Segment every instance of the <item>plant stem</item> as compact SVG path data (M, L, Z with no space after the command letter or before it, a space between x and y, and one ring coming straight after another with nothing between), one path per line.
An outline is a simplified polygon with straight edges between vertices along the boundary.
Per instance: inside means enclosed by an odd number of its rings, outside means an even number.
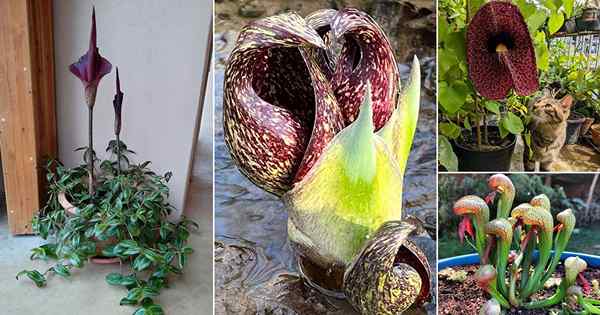
M120 137L118 133L116 134L117 150L117 167L118 173L116 174L120 175L121 173L121 158Z
M484 121L484 143L488 145L489 145L488 134L488 126L486 117L484 111L483 123Z
M89 138L88 153L89 151L88 160L88 173L89 177L88 190L89 193L92 197L94 194L94 161L93 138L93 108L88 107L89 126L89 130L88 134Z
M479 121L476 127L477 141L477 146L480 151L482 143L481 128L480 123Z

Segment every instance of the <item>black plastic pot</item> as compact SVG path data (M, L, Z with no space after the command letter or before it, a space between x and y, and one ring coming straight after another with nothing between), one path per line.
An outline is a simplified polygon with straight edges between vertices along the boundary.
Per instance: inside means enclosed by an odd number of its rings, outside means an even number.
M585 8L582 15L576 19L577 31L581 32L582 31L595 31L600 30L600 23L598 20L598 8Z
M510 133L507 137L509 144L501 147L497 150L491 151L479 151L473 148L468 147L455 140L451 142L458 159L458 171L482 171L505 172L510 170L511 159L516 143L516 136ZM463 137L467 139L475 139L475 129L463 131ZM495 126L488 126L488 133L491 135L499 135L499 129Z
M575 112L571 112L571 113L567 121L566 139L565 144L573 144L577 143L580 136L581 127L585 120L585 117Z

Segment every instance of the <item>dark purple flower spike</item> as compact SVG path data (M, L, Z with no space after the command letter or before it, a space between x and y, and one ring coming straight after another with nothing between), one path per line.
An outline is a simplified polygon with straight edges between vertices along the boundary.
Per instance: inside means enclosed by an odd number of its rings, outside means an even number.
M387 122L396 106L398 90L399 74L393 51L386 35L377 23L364 12L352 8L348 8L339 11L334 17L331 26L334 37L338 40L344 39L344 45L336 64L335 72L331 81L331 85L343 113L346 126L354 121L358 115L358 111L364 97L366 83L370 82L372 86L373 122L377 131Z
M95 7L92 14L92 23L89 46L88 50L77 62L70 65L69 70L83 82L86 95L86 100L88 107L93 107L95 103L96 90L99 82L102 77L110 72L112 67L111 63L100 55L98 50L96 38L96 30Z
M508 2L492 1L482 6L477 12L469 24L467 34L467 61L469 68L469 76L475 88L482 96L494 100L505 99L512 87L518 95L529 95L538 90L538 79L534 47L526 23L517 6Z
M281 195L291 188L292 184L306 173L330 140L344 127L341 114L335 98L317 61L319 49L325 48L323 40L301 17L294 13L287 13L255 21L242 29L226 69L224 87L224 121L225 141L234 160L243 174L258 186L274 194Z
M119 137L121 129L121 120L122 104L124 95L121 90L120 88L120 84L119 71L117 66L116 71L116 93L113 100L113 105L115 113L115 121L114 132L117 137Z

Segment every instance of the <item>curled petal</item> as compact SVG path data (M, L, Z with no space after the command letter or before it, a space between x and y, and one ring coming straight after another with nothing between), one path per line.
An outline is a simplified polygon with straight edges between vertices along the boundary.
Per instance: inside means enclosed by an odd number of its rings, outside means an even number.
M493 235L500 238L504 241L512 241L513 235L513 231L512 226L508 220L503 218L498 218L488 222L485 226L485 233Z
M554 225L552 215L548 211L543 208L539 207L535 207L527 203L524 203L514 208L511 213L511 217L512 217L518 220L522 220L523 224L537 226L546 232L552 232Z
M529 203L533 206L537 207L541 207L547 210L549 212L551 208L551 204L549 199L545 194L541 194L532 198Z
M467 62L469 66L469 76L477 91L484 97L496 100L505 98L512 87L518 95L529 95L538 90L538 80L535 56L533 45L526 23L517 6L505 1L491 1L481 7L470 22L467 32Z
M496 191L500 193L507 194L511 194L510 193L514 194L515 190L514 186L512 182L506 175L502 174L495 174L488 179L488 186L492 191Z
M79 78L83 83L85 88L96 88L101 78L110 72L112 67L111 63L100 55L99 52L96 41L96 29L95 8L92 15L92 25L90 37L89 49L77 62L70 65L69 68L70 72Z
M358 114L359 107L364 97L365 87L368 81L372 86L373 119L376 131L380 129L389 119L396 105L398 90L399 74L393 51L386 35L377 23L365 13L351 8L347 8L338 12L332 23L332 30L335 38L339 40L343 38L344 42L331 83L333 89L347 124L355 120Z
M578 275L582 272L587 268L587 263L582 259L576 256L572 256L567 258L564 263L565 269L565 275L566 279L570 285L574 284Z
M301 17L292 12L254 21L242 30L229 60L225 74L223 111L224 117L225 141L234 160L243 174L258 186L274 194L281 195L291 188L295 178L300 178L318 157L325 146L343 126L342 117L334 97L315 59L315 50L324 48L323 40Z
M429 300L430 296L430 268L426 257L416 245L407 239L415 230L415 226L408 222L392 221L386 223L379 228L365 245L344 275L344 291L352 305L363 314L400 314L412 305L419 305ZM364 299L368 295L371 299Z
M456 215L465 215L470 214L480 218L480 215L485 223L489 220L489 209L485 201L479 197L474 195L469 195L463 197L456 201L453 207L453 210Z
M305 17L306 23L318 33L322 38L325 44L326 48L318 51L317 61L327 79L330 80L333 75L336 60L334 46L335 39L331 31L331 26L333 19L337 13L337 11L332 9L322 9L314 12Z

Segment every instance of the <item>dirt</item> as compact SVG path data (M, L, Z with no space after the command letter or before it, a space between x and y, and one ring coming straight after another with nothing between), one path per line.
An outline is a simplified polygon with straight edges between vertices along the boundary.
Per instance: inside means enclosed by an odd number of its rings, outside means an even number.
M479 288L473 276L479 265L470 265L461 267L452 267L456 271L463 270L467 272L467 279L463 282L456 282L440 277L438 280L439 303L438 314L453 314L475 315L479 314L480 307L489 299L489 295ZM512 309L506 312L507 315L527 315L550 314L554 310L560 310L560 304L552 308L540 310L524 310ZM600 280L600 269L588 268L583 274L586 279L591 283L592 280ZM545 288L531 297L536 300L544 299L555 293L556 286L549 288ZM561 264L553 275L553 277L560 278L564 275L564 270ZM585 296L600 300L600 295L593 293Z

